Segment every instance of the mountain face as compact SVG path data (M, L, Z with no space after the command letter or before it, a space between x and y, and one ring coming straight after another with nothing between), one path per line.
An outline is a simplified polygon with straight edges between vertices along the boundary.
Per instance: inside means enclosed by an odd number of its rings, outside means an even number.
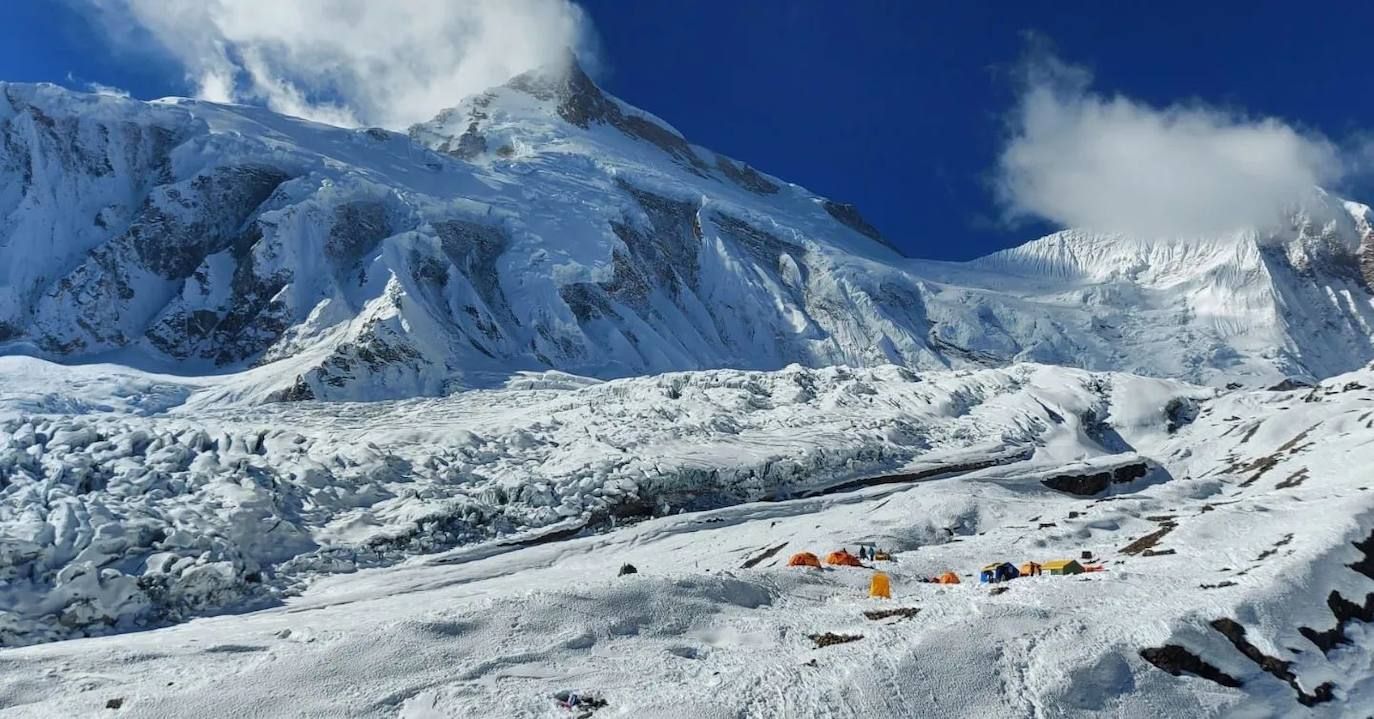
M516 370L557 370L602 377L717 367L776 369L790 364L961 368L1036 361L1222 383L1322 377L1360 367L1374 357L1374 251L1367 208L1316 192L1287 226L1220 237L1146 242L1071 230L963 265L902 258L853 205L830 201L689 142L667 124L602 92L576 65L519 76L402 134L326 127L252 108L179 100L148 103L75 93L50 86L0 85L0 351L65 360L114 357L123 363L184 373L241 373L247 399L373 399L428 395L497 382Z

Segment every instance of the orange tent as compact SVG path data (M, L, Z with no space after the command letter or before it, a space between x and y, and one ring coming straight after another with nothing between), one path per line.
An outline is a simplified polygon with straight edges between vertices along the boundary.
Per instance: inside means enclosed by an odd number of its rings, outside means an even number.
M940 584L961 584L959 577L954 572L946 572L940 576L938 580Z
M851 554L844 550L839 550L830 553L826 559L826 564L835 565L861 567L863 566L859 558Z
M815 554L808 552L802 552L793 555L788 562L788 566L799 566L821 568L821 564L819 559Z
M890 582L887 574L880 572L875 572L871 579L869 596L872 598L891 598Z

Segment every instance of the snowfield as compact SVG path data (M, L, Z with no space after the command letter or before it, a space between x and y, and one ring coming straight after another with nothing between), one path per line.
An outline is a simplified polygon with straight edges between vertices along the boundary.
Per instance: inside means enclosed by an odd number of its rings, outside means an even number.
M1374 458L1374 369L1335 377L1307 390L1224 392L1161 380L1032 365L974 372L918 373L899 368L703 372L602 382L555 374L521 376L507 388L432 399L357 405L196 406L215 387L163 388L162 378L5 359L3 462L18 469L4 488L7 644L138 629L223 610L261 609L146 631L5 650L0 685L8 716L97 714L113 698L131 715L562 716L551 695L565 689L602 695L608 716L1182 716L1235 712L1255 717L1295 713L1306 696L1315 715L1353 716L1374 701L1365 598L1374 599L1374 510L1366 469ZM867 599L867 569L783 567L790 553L853 547L863 541L892 550L893 600ZM1076 558L1087 550L1107 571L1079 576L1018 578L997 594L975 579L986 562ZM185 402L152 414L126 398L100 412L62 413L101 376L108 397L188 392ZM1141 464L1147 469L1088 497L1048 488L1053 479ZM1225 687L1174 661L1177 678L1142 657L1172 646L1221 673ZM866 620L863 610L919 607L912 619ZM807 634L862 634L855 642L817 649ZM949 569L964 577L956 587L919 582ZM25 375L54 390L40 400ZM628 561L639 573L616 577Z

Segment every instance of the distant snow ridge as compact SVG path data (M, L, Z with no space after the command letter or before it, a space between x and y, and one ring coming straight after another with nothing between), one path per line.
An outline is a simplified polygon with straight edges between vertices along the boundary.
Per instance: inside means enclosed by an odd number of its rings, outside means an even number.
M624 519L790 496L921 462L936 464L1024 456L1041 448L1072 442L1076 460L1122 451L1100 444L1106 420L1163 427L1169 397L1207 396L1205 389L1027 365L1004 370L920 376L893 366L865 370L792 368L776 373L729 371L681 374L589 384L533 375L509 389L461 393L448 398L337 407L317 404L140 417L119 409L103 415L0 415L0 557L7 590L0 594L0 644L22 644L171 623L204 613L271 603L315 574L391 564L409 556L497 538L517 541L531 532L608 526ZM1118 404L1112 384L1137 386L1142 410Z
M365 400L442 395L459 388L497 386L513 370L560 370L602 378L721 367L774 370L789 364L969 368L1033 361L1223 383L1270 384L1290 375L1313 379L1355 369L1374 358L1374 252L1368 208L1315 192L1287 226L1216 238L1142 242L1069 231L968 264L918 262L900 257L852 205L830 201L691 143L661 120L606 95L576 66L530 73L463 102L404 134L325 127L254 108L178 100L151 103L75 93L50 86L0 85L0 351L64 360L117 354L120 362L188 374L243 372L234 400Z

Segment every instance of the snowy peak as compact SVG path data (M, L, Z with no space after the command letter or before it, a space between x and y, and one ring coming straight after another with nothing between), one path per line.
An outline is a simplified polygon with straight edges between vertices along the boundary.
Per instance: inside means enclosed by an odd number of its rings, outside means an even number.
M499 384L514 370L557 370L603 378L714 368L897 364L924 369L998 366L1027 361L1182 378L1200 383L1270 385L1290 376L1315 379L1362 367L1374 358L1374 315L1368 278L1374 275L1369 208L1324 195L1273 232L1148 243L1072 230L965 264L913 262L892 251L859 212L698 146L657 118L615 99L572 63L565 70L526 73L401 134L327 127L253 108L191 101L149 103L84 95L48 86L3 86L0 126L0 350L61 360L102 356L159 372L235 374L223 396L239 400L372 399L446 394L460 388Z
M0 251L9 275L0 287L0 314L7 350L58 358L116 354L127 363L183 372L243 371L247 395L283 399L369 399L438 394L503 378L512 367L612 376L725 366L767 368L801 364L941 363L926 344L915 292L892 252L854 227L862 218L797 187L784 185L692 145L651 117L612 99L574 66L562 80L530 74L468 102L406 138L383 131L324 127L250 107L92 99L55 88L16 88L0 129L6 151ZM444 135L460 114L462 131Z
M743 163L693 144L664 120L611 96L600 88L569 53L563 63L521 74L504 85L468 99L411 130L411 137L435 150L469 161L519 158L534 150L578 151L567 142L571 135L598 148L597 157L624 155L625 146L614 139L628 139L639 145L655 148L682 170L700 178L712 179L763 197L781 193L788 185ZM831 218L859 234L896 250L854 205L823 198L813 198ZM610 130L613 137L597 137L599 130Z

